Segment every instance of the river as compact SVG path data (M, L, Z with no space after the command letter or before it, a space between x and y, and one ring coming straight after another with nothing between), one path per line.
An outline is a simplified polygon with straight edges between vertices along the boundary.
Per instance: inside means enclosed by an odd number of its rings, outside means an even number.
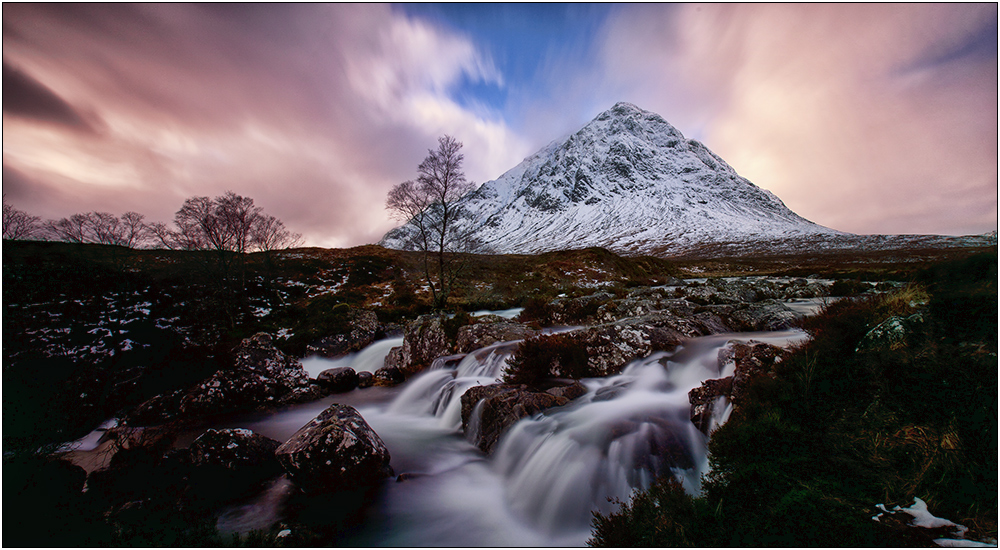
M236 416L215 427L243 427L283 442L333 402L353 405L384 441L392 457L391 465L397 474L408 473L406 482L387 480L367 513L365 524L336 544L352 546L581 546L590 536L591 511L611 512L610 498L627 499L634 489L646 487L658 475L672 471L692 494L699 492L701 475L707 470L706 439L689 420L688 391L707 379L732 375L719 369L717 352L731 340L756 340L784 346L807 338L801 331L712 335L691 340L670 353L657 353L629 364L618 376L582 380L589 393L566 405L520 421L505 434L493 455L488 457L462 436L459 397L470 386L490 383L497 378L517 343L498 344L475 352L454 367L429 370L394 388L365 388L270 413ZM269 528L283 518L284 502L295 488L282 477L254 498L221 511L217 527L224 533ZM728 410L717 410L717 422L723 421ZM371 361L365 350L356 355ZM371 346L387 349L382 341Z

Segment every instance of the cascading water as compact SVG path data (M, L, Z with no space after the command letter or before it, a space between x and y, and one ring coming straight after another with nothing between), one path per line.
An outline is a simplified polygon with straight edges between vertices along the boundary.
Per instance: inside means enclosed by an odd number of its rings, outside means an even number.
M323 371L331 368L347 366L358 372L365 371L373 373L384 366L384 358L391 348L403 345L403 337L394 337L380 340L373 343L357 353L351 353L338 358L330 359L320 356L312 356L304 358L300 361L310 377L315 378Z
M690 340L672 353L658 353L630 364L618 376L583 380L589 392L568 404L522 420L509 429L489 458L461 434L460 397L471 386L496 382L518 342L498 344L473 352L458 362L444 361L392 391L367 393L387 388L367 388L266 415L231 419L226 425L244 427L283 441L332 402L353 404L387 445L395 472L409 474L403 482L387 480L376 504L367 512L366 523L336 544L355 546L582 546L590 535L591 511L609 512L614 508L607 498L626 500L634 490L645 488L659 475L673 472L690 492L696 493L707 467L706 438L689 420L688 391L707 379L730 375L718 365L718 352L730 339L754 340L783 345L807 338L802 331L718 335ZM286 485L278 483L256 499L222 512L219 525L224 530L239 530L245 525L261 526L281 520ZM715 424L724 420L728 407L715 407Z

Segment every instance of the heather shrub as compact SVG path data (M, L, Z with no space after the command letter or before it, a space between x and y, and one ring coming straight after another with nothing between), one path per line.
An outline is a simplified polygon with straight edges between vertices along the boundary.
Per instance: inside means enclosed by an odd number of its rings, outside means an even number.
M504 383L521 384L537 387L548 378L583 378L596 375L589 370L588 359L585 348L574 340L570 334L557 334L534 337L524 340L510 360L503 379Z
M836 302L803 323L812 338L775 367L774 377L760 377L751 383L746 401L712 436L709 444L711 471L704 481L702 495L693 499L693 510L712 510L711 514L691 514L662 496L663 486L655 486L607 518L596 517L593 543L612 546L645 544L715 546L862 546L902 544L901 534L870 520L875 503L908 506L916 496L926 501L932 513L971 527L971 537L995 537L997 508L997 453L996 254L985 260L972 259L933 267L918 277L920 282L886 295L867 295ZM922 321L905 324L899 345L858 347L868 332L888 318L916 314ZM651 542L635 537L676 521L671 531L687 536ZM709 532L700 528L706 520L717 527Z

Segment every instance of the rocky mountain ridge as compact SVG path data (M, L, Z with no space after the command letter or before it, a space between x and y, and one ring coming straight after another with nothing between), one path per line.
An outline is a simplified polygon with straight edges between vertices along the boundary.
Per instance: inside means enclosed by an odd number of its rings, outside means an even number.
M775 195L752 184L701 143L687 138L660 116L627 103L619 103L564 141L552 143L497 179L486 183L461 200L470 215L467 223L480 227L476 235L493 246L497 253L535 253L561 249L598 246L625 253L659 252L665 245L681 250L704 243L806 237L819 235L833 237L847 235L811 222L790 211ZM381 243L391 248L403 245L400 237L412 229L406 226L389 232Z
M564 140L553 142L505 173L468 194L460 202L470 215L462 222L476 228L475 236L492 247L492 252L504 254L526 254L600 246L619 253L683 257L707 248L714 254L800 253L804 251L862 249L879 250L924 246L937 247L990 245L989 236L968 237L855 235L820 226L794 213L774 194L751 183L700 142L687 138L659 115L627 103L619 103ZM413 227L406 224L387 233L379 244L403 250Z

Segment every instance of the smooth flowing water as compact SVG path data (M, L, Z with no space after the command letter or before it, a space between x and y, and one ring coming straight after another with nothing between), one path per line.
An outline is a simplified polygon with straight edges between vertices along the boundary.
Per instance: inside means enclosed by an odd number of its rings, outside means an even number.
M807 338L800 331L716 335L691 340L671 353L657 353L628 365L618 376L583 380L589 392L573 402L521 420L505 434L490 458L465 439L461 431L460 396L471 386L495 382L518 342L502 343L476 351L451 368L442 362L397 388L365 388L273 413L233 418L222 427L244 427L282 442L333 402L354 405L388 446L396 474L408 473L406 481L387 480L364 525L338 544L354 546L580 546L590 537L591 511L611 512L610 498L627 499L634 490L644 488L659 475L673 472L690 492L696 493L707 465L705 436L690 423L687 393L706 379L727 376L717 363L718 352L729 340L757 340L783 346ZM282 477L252 500L222 511L218 524L222 532L265 528L280 520L290 487ZM722 422L728 412L725 407L716 407L716 422Z

